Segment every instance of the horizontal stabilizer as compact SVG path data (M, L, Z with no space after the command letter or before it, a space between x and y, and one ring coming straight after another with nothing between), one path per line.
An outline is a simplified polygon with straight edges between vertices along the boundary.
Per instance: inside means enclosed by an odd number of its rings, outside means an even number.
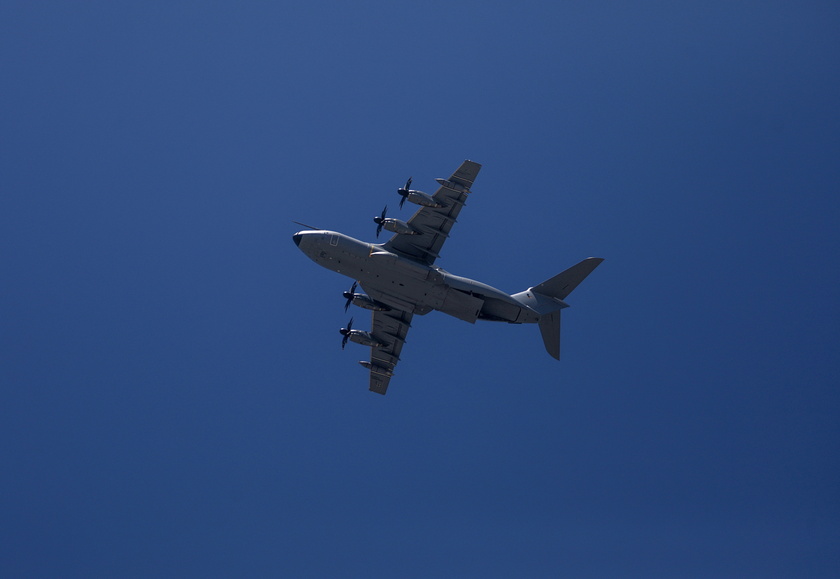
M540 284L532 288L531 291L550 297L563 300L604 260L601 258L590 257L584 260L559 274Z

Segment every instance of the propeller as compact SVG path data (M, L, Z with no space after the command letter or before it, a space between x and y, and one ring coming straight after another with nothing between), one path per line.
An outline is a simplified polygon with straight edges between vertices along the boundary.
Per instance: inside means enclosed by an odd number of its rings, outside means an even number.
M380 234L384 224L386 216L387 210L387 204L380 215L382 216L377 216L373 218L374 222L377 223L376 236L378 238Z
M346 328L341 328L340 333L343 337L341 344L342 350L344 349L351 333L353 321L352 317Z
M413 178L409 177L404 187L398 189L398 194L402 196L399 206L402 210L403 205L409 194L410 186Z
M345 310L346 313L355 296L355 292L358 282L354 281L349 291L344 292L343 295L346 299Z

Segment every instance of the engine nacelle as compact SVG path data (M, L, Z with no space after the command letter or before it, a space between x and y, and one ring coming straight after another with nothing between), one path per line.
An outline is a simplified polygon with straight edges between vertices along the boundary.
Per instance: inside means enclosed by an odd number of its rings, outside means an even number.
M373 364L371 362L362 360L364 361L359 361L359 364L365 368L379 374L389 377L393 377L393 372L381 366Z
M374 300L365 294L353 294L352 301L353 304L362 308L375 311L389 311L391 308L381 303Z
M405 222L394 218L387 218L382 221L382 227L387 230L395 233L402 234L415 235L419 233Z
M420 191L414 190L409 190L407 197L408 201L415 204L427 207L436 208L444 207L436 201L432 196Z
M376 347L382 347L388 345L375 339L370 332L359 330L350 330L348 336L349 340L365 346Z

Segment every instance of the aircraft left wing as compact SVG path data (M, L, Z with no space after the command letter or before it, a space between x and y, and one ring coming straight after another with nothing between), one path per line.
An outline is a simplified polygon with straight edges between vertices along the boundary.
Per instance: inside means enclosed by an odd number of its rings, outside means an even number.
M370 369L370 390L383 395L386 393L394 368L398 362L400 353L404 344L413 314L398 310L390 310L386 311L374 311L372 317L372 326L371 333L374 338L386 345L371 348Z
M421 207L406 223L415 230L416 234L396 234L384 245L385 249L396 252L404 256L431 266L435 261L456 220L461 208L465 204L469 191L481 168L480 164L466 159L457 170L446 180L439 180L440 186L433 197L441 207Z

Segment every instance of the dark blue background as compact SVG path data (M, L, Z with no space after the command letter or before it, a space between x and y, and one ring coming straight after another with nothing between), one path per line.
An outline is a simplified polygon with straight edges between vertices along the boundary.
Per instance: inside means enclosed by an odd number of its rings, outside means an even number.
M326 2L10 2L0 7L0 441L0 574L9 577L287 576L494 577L836 577L840 571L840 445L838 384L840 215L840 11L834 2L703 2L674 7L672 3ZM387 203L398 217L396 188L411 174L416 187L430 192L467 157L485 165L439 265L510 292L524 290L592 254L608 260L571 296L564 317L562 362L546 355L535 326L470 325L438 313L417 317L387 397L368 393L363 347L339 348L346 279L317 267L293 246L294 219L373 241L373 217ZM367 327L369 313L356 309L358 326Z

